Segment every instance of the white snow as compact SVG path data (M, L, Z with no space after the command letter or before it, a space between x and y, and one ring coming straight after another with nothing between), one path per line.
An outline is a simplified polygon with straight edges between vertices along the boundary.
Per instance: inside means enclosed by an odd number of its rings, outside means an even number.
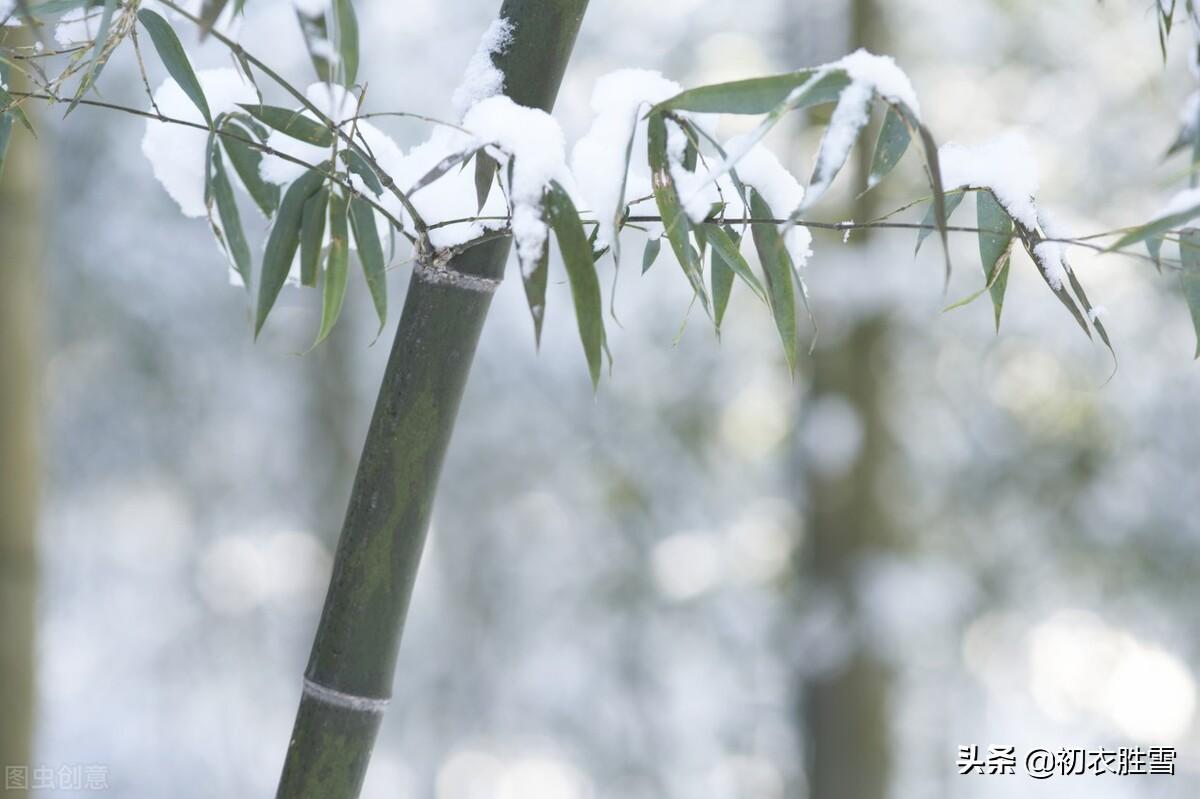
M598 221L597 246L611 243L615 235L615 220L623 205L622 186L625 183L625 196L645 196L631 191L635 182L649 187L649 175L646 167L645 122L640 119L644 106L662 101L678 93L681 87L654 70L624 69L603 75L595 84L590 107L596 115L586 134L576 142L571 154L571 166L581 198ZM630 164L624 163L627 149L630 153Z
M846 160L860 132L869 120L870 106L873 89L870 84L856 80L843 90L831 118L829 126L821 144L815 171L821 178L808 186L814 202L825 190L832 181L834 173Z
M753 134L746 134L729 139L725 146L731 158L738 154L734 169L742 182L756 190L778 218L786 218L802 205L806 191L795 178L766 147L756 142L746 148L746 143L752 140ZM797 268L803 267L811 255L812 236L808 228L801 225L795 225L787 230L785 242Z
M1034 254L1048 281L1051 288L1056 291L1061 289L1069 271L1069 267L1065 259L1065 247L1062 242L1043 241L1034 246Z
M573 181L566 164L563 134L556 121L548 114L540 110L519 106L505 95L498 95L475 102L464 117L462 125L481 141L500 147L499 162L504 165L511 157L512 169L512 184L507 188L512 207L512 232L522 266L528 266L539 258L546 242L547 228L541 213L542 196L549 183L556 179L569 193L573 188Z
M55 27L54 36L57 43L63 47L68 47L91 41L98 31L101 10L96 8L76 8L68 11L61 16Z
M207 211L204 201L205 155L208 135L205 131L149 119L142 142L142 151L150 161L155 176L187 217L204 217ZM258 99L254 90L233 67L198 71L197 75L213 116L235 110L237 103L253 103ZM173 79L167 78L154 93L155 102L164 115L203 124L201 113Z
M1094 323L1096 320L1108 314L1109 312L1108 308L1102 305L1098 305L1091 308L1088 312L1088 317L1089 321Z
M920 108L915 91L909 78L896 64L893 58L873 54L864 49L860 49L827 66L838 67L846 71L854 85L865 85L885 100L902 103L916 116L920 118Z
M499 94L503 88L503 75L493 62L493 55L504 52L511 41L513 28L508 20L500 18L493 21L483 35L475 52L468 62L463 79L452 95L452 104L460 119L472 105L486 98Z
M970 147L948 142L938 150L943 184L946 190L963 187L986 187L991 189L1000 203L1011 216L1027 228L1034 229L1038 222L1038 213L1034 198L1039 186L1037 165L1028 141L1020 134L1008 132L983 144Z

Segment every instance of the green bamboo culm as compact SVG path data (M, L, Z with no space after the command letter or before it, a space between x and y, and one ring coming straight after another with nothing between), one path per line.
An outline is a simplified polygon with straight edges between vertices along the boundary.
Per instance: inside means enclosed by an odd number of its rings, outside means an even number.
M34 719L35 675L36 526L39 491L39 424L42 285L41 235L39 206L41 171L38 143L24 126L7 119L9 141L0 165L0 476L0 622L0 768L30 766ZM9 28L0 33L0 42L7 46L26 45L32 42L25 30ZM28 83L18 70L9 68L6 82L11 91L28 91ZM22 799L28 786L18 779L10 788L6 779L5 798Z
M333 567L333 572L304 680L304 687L276 799L354 799L359 795L381 719L391 693L401 636L426 534L438 477L494 288L502 278L511 241L501 237L473 246L443 265L419 263L412 278L355 479ZM556 97L588 0L505 0L499 13L512 27L511 43L493 60L504 76L504 90L516 103L549 111Z

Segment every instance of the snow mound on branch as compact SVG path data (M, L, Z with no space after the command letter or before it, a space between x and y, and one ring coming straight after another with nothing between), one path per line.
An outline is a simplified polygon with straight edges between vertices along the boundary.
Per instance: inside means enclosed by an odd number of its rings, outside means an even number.
M512 177L508 192L512 208L511 227L519 258L524 265L539 259L547 238L547 227L541 212L542 196L550 181L557 181L570 193L575 186L566 164L564 139L561 129L552 117L541 110L519 106L506 96L498 95L480 101L472 106L463 119L463 126L483 142L499 147L504 152L492 154L501 164L512 163Z
M777 217L785 218L801 207L805 196L805 190L792 174L784 167L773 153L761 144L753 141L752 133L730 138L726 145L731 160L735 160L734 168L740 181L758 192ZM786 230L785 243L796 267L803 268L811 255L812 236L808 228L801 225L795 225ZM726 213L740 213L747 217L751 216L748 208L737 209L731 204ZM737 194L733 192L726 192L726 196L736 198Z
M597 248L610 244L615 236L615 220L623 205L622 190L624 184L627 196L634 186L649 188L649 173L645 165L645 121L640 119L644 106L655 104L678 93L681 87L656 71L637 69L622 69L604 75L596 82L591 99L591 107L595 116L586 134L576 142L571 154L571 166L583 202L598 220ZM631 157L626 163L627 149Z
M142 151L150 162L154 175L187 217L204 217L207 213L204 197L206 157L207 131L149 119L142 142ZM197 75L213 116L237 110L237 103L255 103L258 95L233 67L198 71ZM199 111L174 80L167 78L154 93L154 102L164 115L204 125L204 120Z
M845 69L853 84L867 87L889 102L898 102L908 107L915 116L920 117L920 108L914 88L906 73L897 66L893 58L873 54L864 49L860 49L827 66Z
M502 18L494 20L482 36L475 52L468 62L463 79L452 95L452 104L460 119L472 105L484 99L498 94L503 90L504 78L503 74L494 64L493 55L502 53L511 42L513 28L508 20Z
M1025 137L1017 133L1010 132L979 145L969 147L950 142L940 147L938 156L944 188L948 190L963 187L989 187L1000 203L1013 218L1029 229L1037 227L1038 216L1035 197L1039 187L1038 168L1031 148Z

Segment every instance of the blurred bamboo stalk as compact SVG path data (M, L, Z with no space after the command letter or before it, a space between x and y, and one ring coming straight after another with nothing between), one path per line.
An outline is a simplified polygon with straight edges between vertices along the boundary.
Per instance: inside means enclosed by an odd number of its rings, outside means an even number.
M35 539L39 484L39 441L41 266L40 234L38 229L39 165L36 140L20 124L14 125L0 181L0 766L26 766L30 765L35 703L34 662L36 577ZM11 28L2 34L7 46L24 33ZM10 89L25 90L20 74L13 70ZM27 795L22 788L14 788L3 794L14 798Z
M401 635L422 551L438 477L493 290L502 277L511 241L502 237L468 249L444 267L420 263L413 275L352 491L325 603L305 677L303 692L277 795L281 799L354 799L360 792L381 718L391 693ZM551 110L588 0L505 0L499 14L513 25L511 44L494 61L504 75L504 90L517 104Z

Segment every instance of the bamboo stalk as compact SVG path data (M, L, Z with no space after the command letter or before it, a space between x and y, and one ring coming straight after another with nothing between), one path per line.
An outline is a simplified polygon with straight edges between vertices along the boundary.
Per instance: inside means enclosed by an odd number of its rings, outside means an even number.
M15 124L0 180L0 411L0 541L0 766L30 766L33 725L35 673L34 650L36 583L35 543L39 477L38 414L40 363L41 256L38 201L39 171L38 144L20 124ZM6 45L27 43L27 33L10 29L2 35ZM22 91L28 87L18 70L11 70L10 85ZM15 799L28 795L19 782L4 796Z
M511 242L507 237L490 240L456 256L444 267L420 263L412 279L357 472L325 602L305 676L303 693L277 794L278 799L352 799L359 795L381 718L390 697L402 630L419 564L440 470L494 287L502 277ZM549 110L552 106L588 0L505 0L499 14L513 25L512 42L494 61L505 76L505 91L516 103Z

